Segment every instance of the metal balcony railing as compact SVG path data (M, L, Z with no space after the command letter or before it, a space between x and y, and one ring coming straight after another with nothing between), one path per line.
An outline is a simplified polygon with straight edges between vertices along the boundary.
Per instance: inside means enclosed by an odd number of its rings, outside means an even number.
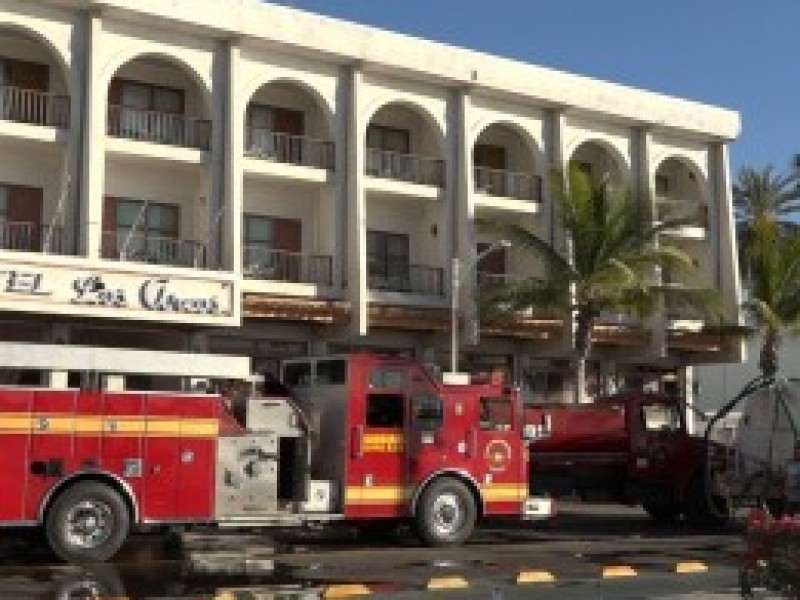
M34 222L15 222L0 220L0 249L5 250L36 252L45 252L55 254L64 254L65 238L63 229L55 226L48 235L49 226Z
M495 196L525 200L536 202L541 202L542 194L542 182L541 177L525 173L494 169L477 165L474 169L475 187L476 191Z
M523 284L540 284L544 281L540 278L508 273L492 273L478 270L477 273L477 283L480 288L494 288L504 286L511 286Z
M265 245L246 245L243 250L243 268L245 277L251 279L314 284L326 286L332 285L332 257L328 255L317 255L291 252L273 249Z
M107 133L112 136L129 139L146 141L161 144L206 150L210 149L211 121L188 117L184 115L145 110L109 104L108 111Z
M69 126L69 96L9 86L0 86L0 119L17 122L52 127L65 128Z
M426 158L411 154L407 154L377 149L367 148L365 171L367 175L418 184L443 187L445 174L444 161L438 159Z
M368 273L368 287L373 290L410 293L434 296L444 296L444 273L442 268L416 265L408 265L404 268L397 268L390 274L374 271Z
M183 240L167 237L137 233L129 236L127 232L104 232L102 240L102 257L115 260L195 268L205 268L207 263L207 247L205 243L191 240Z
M660 221L666 218L675 219L690 219L694 222L685 225L689 227L697 227L708 230L710 225L709 218L709 209L708 205L689 200L679 200L668 198L661 198L657 200L657 219Z
M308 137L276 132L263 128L247 127L245 131L245 155L275 162L333 170L335 166L334 143Z

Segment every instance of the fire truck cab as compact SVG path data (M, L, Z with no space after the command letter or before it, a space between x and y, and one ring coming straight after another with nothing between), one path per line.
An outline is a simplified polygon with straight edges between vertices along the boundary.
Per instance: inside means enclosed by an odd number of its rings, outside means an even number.
M529 498L521 405L515 393L499 384L441 385L417 362L367 355L290 360L283 367L283 384L260 396L232 388L227 396L162 392L119 392L37 388L0 388L0 435L4 436L0 464L0 525L42 526L54 551L70 562L107 561L119 550L131 529L147 526L192 524L213 527L263 527L298 525L309 522L346 521L367 524L407 521L425 542L437 546L464 542L481 517L539 518L551 514L551 502Z

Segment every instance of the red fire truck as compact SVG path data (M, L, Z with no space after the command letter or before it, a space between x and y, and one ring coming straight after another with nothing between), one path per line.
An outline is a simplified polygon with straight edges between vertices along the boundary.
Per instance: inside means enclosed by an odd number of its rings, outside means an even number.
M446 545L464 542L479 519L489 517L529 519L549 516L553 507L547 498L530 498L521 405L514 391L497 384L442 385L418 362L365 355L290 360L284 367L283 382L290 393L221 395L0 388L0 434L4 437L0 457L0 524L42 526L55 553L71 562L104 561L114 556L133 527L192 524L216 527L261 527L339 521L369 524L405 519L427 544Z

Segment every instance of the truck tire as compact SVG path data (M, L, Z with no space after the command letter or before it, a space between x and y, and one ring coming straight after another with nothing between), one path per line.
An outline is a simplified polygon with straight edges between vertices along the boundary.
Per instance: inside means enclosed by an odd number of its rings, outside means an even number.
M423 542L431 546L447 546L461 544L472 534L477 518L477 507L471 491L461 482L453 478L442 478L434 481L423 492L418 503L415 518L414 529Z
M703 475L696 475L689 488L687 503L684 514L688 522L694 525L704 527L723 527L729 524L731 520L731 510L729 504L725 498L720 496L713 496L709 499L707 495ZM713 506L708 505L710 500Z
M130 526L130 515L125 502L118 492L107 485L99 482L89 481L74 484L61 493L47 512L45 523L45 530L50 546L59 557L68 562L77 563L105 562L115 555L127 538Z
M667 525L674 524L680 516L681 512L679 507L673 504L664 504L644 503L642 506L652 520L661 525Z

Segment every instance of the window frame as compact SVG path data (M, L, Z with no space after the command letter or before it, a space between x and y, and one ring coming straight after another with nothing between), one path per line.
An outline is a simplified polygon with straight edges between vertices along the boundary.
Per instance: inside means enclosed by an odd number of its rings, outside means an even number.
M133 79L123 78L116 78L119 83L119 94L121 107L133 110L144 110L144 111L170 115L184 115L186 110L186 90L180 88L149 83ZM147 89L148 95L148 104L147 108L142 108L138 106L126 104L124 100L125 87L129 85L133 85L142 87ZM165 111L156 109L156 91L162 91L176 94L180 100L180 108L179 112Z

